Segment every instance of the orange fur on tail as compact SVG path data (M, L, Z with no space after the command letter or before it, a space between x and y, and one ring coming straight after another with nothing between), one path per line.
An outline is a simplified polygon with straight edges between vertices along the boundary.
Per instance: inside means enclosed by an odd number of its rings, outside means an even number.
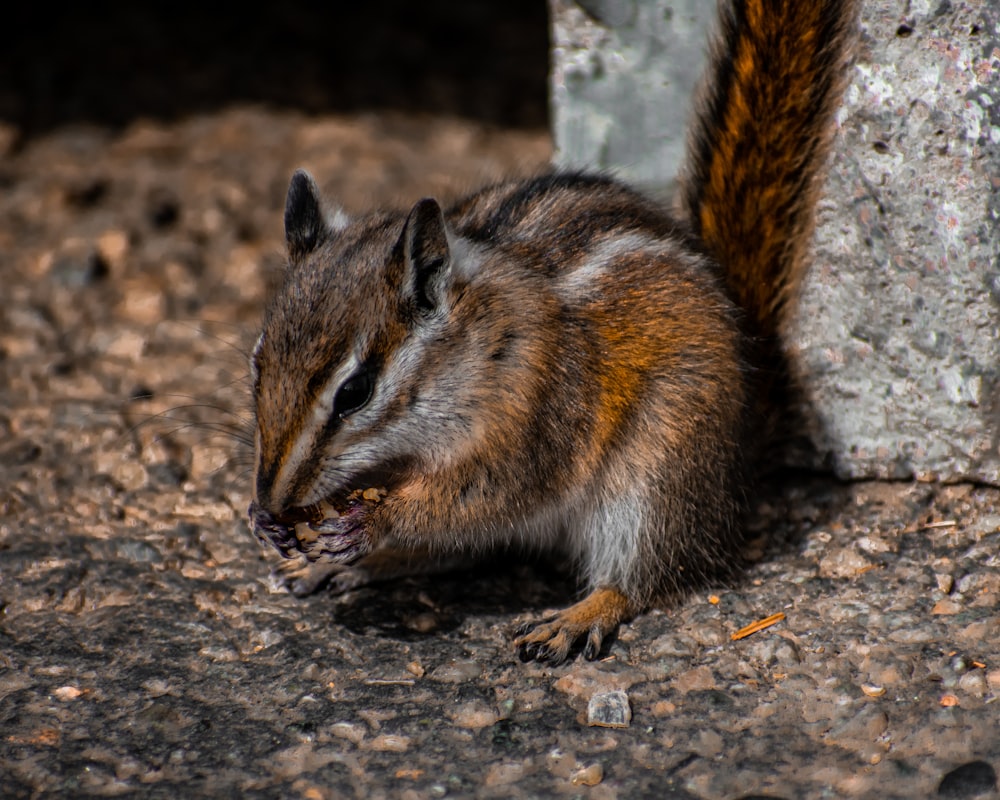
M844 90L845 63L850 56L858 12L856 0L820 0L792 3L782 0L742 0L721 6L721 25L712 46L711 66L705 75L689 140L687 165L682 178L681 206L700 238L722 265L730 295L748 314L751 334L768 339L776 337L801 280L811 236L819 183L834 131L833 112Z

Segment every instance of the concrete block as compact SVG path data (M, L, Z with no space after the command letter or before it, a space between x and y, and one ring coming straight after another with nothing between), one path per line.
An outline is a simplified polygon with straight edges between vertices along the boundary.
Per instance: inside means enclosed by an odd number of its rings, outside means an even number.
M793 364L803 383L815 452L811 466L829 466L844 478L1000 481L1000 4L987 0L865 0L860 51L838 122L837 141L819 214L813 264L788 338ZM554 36L553 103L559 164L609 168L648 187L664 188L679 164L691 85L702 64L690 54L696 41L699 53L715 7L712 3L588 1L589 12L565 0L552 0ZM676 73L663 64L678 59L684 62Z

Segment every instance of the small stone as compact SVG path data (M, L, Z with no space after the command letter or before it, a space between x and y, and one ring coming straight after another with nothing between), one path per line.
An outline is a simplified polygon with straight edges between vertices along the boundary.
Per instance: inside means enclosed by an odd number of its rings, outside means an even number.
M550 773L556 777L565 779L569 779L573 774L581 769L581 765L572 753L566 751L559 748L554 748L546 755L546 766Z
M405 736L387 734L383 734L372 739L369 745L369 749L377 751L388 752L396 752L400 753L405 752L408 748L411 740Z
M819 565L819 575L826 578L843 579L857 576L864 569L872 565L872 562L860 553L851 548L839 548L833 550L821 559Z
M632 714L627 694L623 691L617 690L611 692L596 694L589 699L587 715L588 725L595 726L618 728L626 728L630 726Z
M63 686L53 690L53 696L62 701L71 701L80 697L84 693L76 687L70 686Z
M169 684L166 680L158 678L153 678L146 681L141 684L142 688L145 689L150 696L156 698L167 694L171 691Z
M364 727L355 723L343 722L333 723L330 729L330 733L334 736L345 739L356 745L360 744L364 739L367 732Z
M710 667L706 666L701 666L689 670L678 675L673 681L673 688L680 692L685 694L692 691L710 690L716 688L717 684L713 673Z
M422 678L425 674L425 668L417 661L412 661L406 665L406 670L418 678Z
M857 541L857 546L866 553L875 554L883 554L888 552L892 552L897 548L893 543L882 537L870 535L860 537Z
M140 362L145 352L147 344L147 337L135 331L120 329L110 336L95 344L102 350L104 355L132 363Z
M884 733L888 726L888 717L877 704L866 704L860 711L837 723L827 732L825 739L832 743L846 746L855 741L873 742Z
M484 785L489 787L514 783L521 779L526 774L526 764L519 762L504 762L502 763L493 765L487 772L484 781Z
M129 241L128 236L124 231L112 229L107 231L99 236L96 245L97 251L114 273L119 273L123 269L125 260L129 247Z
M498 718L496 711L481 702L471 702L460 705L448 714L456 726L477 730L495 724Z
M600 763L595 763L577 771L571 776L570 781L572 785L594 786L600 783L603 779L603 768Z
M439 628L441 623L439 616L432 612L428 611L405 618L405 624L407 628L421 634L428 634L433 632Z
M461 683L478 678L482 672L482 667L477 662L469 660L453 660L436 668L430 673L429 677L434 680L446 683Z
M200 483L223 470L230 462L231 454L225 447L218 443L207 443L205 444L196 444L191 447L191 458L189 472L189 478L196 483Z
M123 459L112 467L111 476L116 483L123 489L127 491L135 491L144 487L148 481L148 476L145 467L136 460L128 459Z
M986 695L988 691L987 677L982 669L975 669L967 672L960 677L958 683L958 688L966 694L975 697L982 697Z
M696 753L703 758L710 759L714 759L723 752L725 745L723 738L719 733L713 730L705 730L700 732L692 743L692 751Z
M116 307L117 312L124 318L142 325L152 325L162 320L166 312L166 297L160 289L146 282L134 281L126 281L121 288L121 299Z
M677 707L673 702L662 700L652 704L651 711L654 716L661 717L669 716L676 712Z
M200 649L197 653L201 656L217 662L234 662L240 660L240 655L234 648L220 645L218 646L206 646Z
M938 573L935 575L935 579L938 589L945 594L949 594L952 590L954 586L954 579L952 575L945 573Z
M590 663L580 665L553 683L553 688L574 698L581 699L589 698L595 695L616 690L626 691L633 685L641 681L645 676L637 670L627 669L606 670L601 664Z
M208 519L218 522L228 522L234 520L234 511L232 507L222 502L192 502L186 497L182 497L173 505L173 512L176 516L203 519Z
M945 598L936 602L932 609L931 613L935 615L952 615L960 613L963 609L962 604L949 598Z
M675 657L692 657L698 650L698 645L692 638L682 633L671 633L655 638L649 645L649 655L654 658Z

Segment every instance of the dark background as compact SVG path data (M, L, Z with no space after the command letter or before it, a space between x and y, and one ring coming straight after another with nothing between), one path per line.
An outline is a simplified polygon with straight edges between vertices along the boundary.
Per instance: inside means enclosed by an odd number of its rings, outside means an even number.
M536 127L547 123L548 28L545 0L482 0L476 3L447 0L376 0L372 2L245 4L228 14L207 14L194 4L120 2L61 6L38 4L4 14L8 34L0 38L0 119L14 125L27 137L67 123L84 122L118 126L143 116L167 120L236 103L257 103L315 113L389 109L430 114L450 114L507 126Z

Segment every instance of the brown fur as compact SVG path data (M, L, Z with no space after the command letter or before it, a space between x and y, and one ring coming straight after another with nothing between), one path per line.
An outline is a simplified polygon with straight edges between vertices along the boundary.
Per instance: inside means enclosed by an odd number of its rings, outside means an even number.
M523 657L561 662L578 642L590 658L618 623L651 604L665 602L693 580L734 565L761 386L756 375L774 369L777 351L758 344L775 336L802 272L815 199L855 14L854 0L744 0L727 6L693 131L681 205L686 225L643 196L607 177L563 172L487 187L445 210L425 199L407 213L376 214L337 228L325 223L314 183L302 173L293 179L285 214L291 266L268 311L253 361L258 450L252 523L257 534L287 554L297 549L345 588L411 570L414 552L431 564L507 546L555 550L574 558L591 595L515 641ZM370 485L386 485L386 499L323 522L313 542L300 543L293 529L309 505ZM315 587L315 576L296 585Z

